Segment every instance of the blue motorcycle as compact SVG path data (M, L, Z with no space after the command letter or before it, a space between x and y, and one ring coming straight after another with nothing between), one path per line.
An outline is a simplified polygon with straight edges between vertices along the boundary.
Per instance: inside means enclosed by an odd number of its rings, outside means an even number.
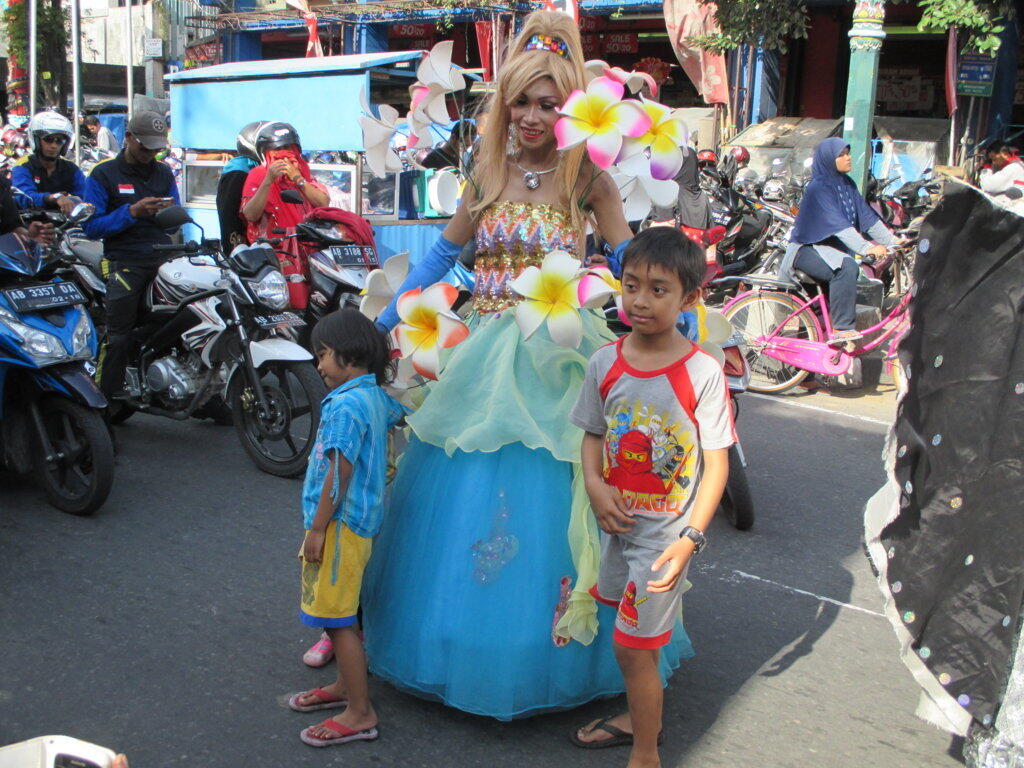
M111 487L114 468L114 451L111 437L102 415L107 403L91 377L91 361L97 353L97 335L84 306L86 297L74 281L60 279L65 269L58 254L16 234L0 235L0 465L22 475L33 472L52 506L75 515L89 515L104 503ZM86 217L91 206L84 206L79 218Z

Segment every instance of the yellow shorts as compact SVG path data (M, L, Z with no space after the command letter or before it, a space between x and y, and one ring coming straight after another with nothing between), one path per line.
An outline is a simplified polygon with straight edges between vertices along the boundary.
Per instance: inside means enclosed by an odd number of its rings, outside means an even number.
M323 554L320 563L310 563L303 560L301 547L299 555L302 562L300 612L300 620L307 625L319 628L335 628L349 626L356 623L363 574L371 553L372 539L359 536L339 521L331 520L327 526Z

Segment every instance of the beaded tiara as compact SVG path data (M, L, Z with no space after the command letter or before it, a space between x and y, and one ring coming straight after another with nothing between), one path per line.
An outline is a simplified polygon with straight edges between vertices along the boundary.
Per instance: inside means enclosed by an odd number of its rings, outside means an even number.
M562 56L568 58L569 54L569 50L567 44L560 39L547 35L533 35L526 43L524 47L524 51L535 50L540 50L552 52Z

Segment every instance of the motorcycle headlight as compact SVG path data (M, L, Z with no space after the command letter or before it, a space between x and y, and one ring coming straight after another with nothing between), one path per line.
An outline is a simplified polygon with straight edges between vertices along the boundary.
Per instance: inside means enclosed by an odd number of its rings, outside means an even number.
M81 310L79 319L72 336L72 357L75 359L88 359L94 356L94 328L87 311Z
M271 309L287 309L289 299L286 280L280 271L271 269L259 281L250 281L250 285L255 295L260 302Z
M17 315L0 307L0 323L10 329L21 342L26 353L38 367L42 367L72 359L57 336L24 324Z

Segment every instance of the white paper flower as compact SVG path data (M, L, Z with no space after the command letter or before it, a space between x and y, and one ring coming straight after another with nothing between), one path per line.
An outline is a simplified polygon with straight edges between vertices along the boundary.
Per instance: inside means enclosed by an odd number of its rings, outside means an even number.
M403 251L387 259L380 268L372 270L367 276L366 283L360 305L360 311L371 319L376 319L391 301L406 278L409 268L409 251Z
M679 184L673 180L661 180L653 178L650 173L649 161L641 155L621 162L610 170L611 176L618 188L623 202L627 221L641 221L649 217L652 207L671 208L676 204L679 192Z
M388 174L403 170L402 162L392 146L392 141L397 129L399 114L394 108L386 104L378 105L379 117L374 117L364 89L360 94L360 103L364 114L358 118L362 129L364 150L367 164L374 176L382 177Z
M446 40L438 43L428 52L420 62L417 69L417 79L423 84L429 87L437 86L447 93L464 89L466 84L461 68L452 64L454 41Z

